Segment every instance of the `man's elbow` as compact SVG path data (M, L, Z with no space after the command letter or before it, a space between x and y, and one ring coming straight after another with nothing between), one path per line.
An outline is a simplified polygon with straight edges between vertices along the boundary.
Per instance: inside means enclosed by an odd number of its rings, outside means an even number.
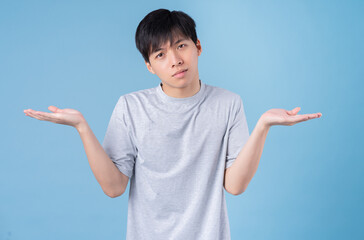
M233 192L228 192L231 194L236 196L240 195L245 191L231 191Z
M120 196L126 191L122 189L121 190L105 191L104 192L105 194L111 198L115 198Z
M233 189L225 188L226 191L231 194L235 196L241 195L241 194L245 192L246 188L240 189Z

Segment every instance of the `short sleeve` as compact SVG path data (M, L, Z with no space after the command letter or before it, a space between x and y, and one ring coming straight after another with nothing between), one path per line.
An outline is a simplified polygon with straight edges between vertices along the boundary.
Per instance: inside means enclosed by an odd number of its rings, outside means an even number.
M233 107L233 119L228 133L227 152L225 169L231 166L247 141L249 137L249 131L245 114L243 103L240 95L235 102L235 107Z
M123 96L121 96L118 101L112 113L107 129L103 142L103 147L109 158L113 161L116 166L122 173L130 178L133 174L134 167L136 155L136 149L135 145L132 140L130 133L130 128L128 128L128 117L126 113L126 104L125 100Z

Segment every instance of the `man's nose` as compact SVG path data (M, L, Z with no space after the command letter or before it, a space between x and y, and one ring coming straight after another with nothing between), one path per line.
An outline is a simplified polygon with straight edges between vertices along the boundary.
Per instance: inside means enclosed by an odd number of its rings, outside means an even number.
M182 65L183 63L183 61L179 54L175 52L173 52L170 54L171 58L172 67L179 66L177 65Z

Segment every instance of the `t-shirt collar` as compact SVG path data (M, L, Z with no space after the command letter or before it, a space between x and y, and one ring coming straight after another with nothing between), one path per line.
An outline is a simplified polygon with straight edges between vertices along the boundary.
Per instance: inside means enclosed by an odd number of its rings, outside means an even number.
M162 87L162 83L159 83L157 90L158 95L161 97L164 102L184 103L190 104L188 103L193 103L200 100L203 96L203 94L205 90L205 85L200 79L200 90L194 95L189 97L181 98L177 98L169 96L163 91Z

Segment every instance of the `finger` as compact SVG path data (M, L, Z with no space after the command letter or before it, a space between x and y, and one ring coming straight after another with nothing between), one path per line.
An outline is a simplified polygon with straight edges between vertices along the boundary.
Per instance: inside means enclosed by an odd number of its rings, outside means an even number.
M24 110L24 113L32 113L33 115L35 114L39 116L50 118L54 118L52 117L54 113L49 113L40 111L36 111L31 109L26 109L28 110Z
M27 112L34 112L36 110L31 109L27 109L23 111L26 113Z
M34 113L42 117L51 118L52 118L53 114L53 113L42 112L40 111L35 111Z
M40 120L44 120L43 117L39 116L39 115L32 112L28 112L26 115L37 119Z
M37 115L38 115L39 111L34 110L30 109L28 109L27 112L28 114Z
M27 113L33 111L32 109L26 109L22 111L25 113Z
M53 113L39 112L35 113L38 115L40 119L53 122L56 123L58 123L58 120L56 115L54 115L58 113Z
M53 112L56 112L57 111L57 107L53 106L49 106L48 109Z
M296 115L301 109L300 107L296 107L293 111L295 112Z
M288 111L288 114L292 115L296 115L301 109L300 107L297 107L295 108L290 111Z
M52 105L48 107L49 110L55 113L57 112L61 112L61 109L60 109L55 106Z
M313 114L308 114L306 115L310 118L308 119L318 118L322 116L322 114L320 113L315 113Z
M304 115L300 115L292 116L292 122L295 123L296 123L309 120L312 119L317 118L320 116L317 114L302 114Z
M299 122L304 121L306 121L310 119L310 116L306 114L304 115L297 115L297 118Z
M308 120L310 118L306 115L295 115L290 117L289 116L288 121L289 123L293 124L304 121Z
M34 111L34 110L30 112L32 115L33 116L40 120L52 121L51 120L53 119L52 114L54 113L49 113L38 111Z

